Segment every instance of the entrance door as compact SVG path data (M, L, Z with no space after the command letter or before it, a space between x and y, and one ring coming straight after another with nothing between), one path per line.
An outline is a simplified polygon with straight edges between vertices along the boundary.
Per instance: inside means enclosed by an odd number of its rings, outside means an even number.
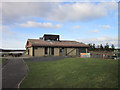
M51 55L54 55L54 48L52 46L51 51Z
M45 55L48 55L48 49L49 48L45 47Z
M28 56L29 54L29 47L28 49Z

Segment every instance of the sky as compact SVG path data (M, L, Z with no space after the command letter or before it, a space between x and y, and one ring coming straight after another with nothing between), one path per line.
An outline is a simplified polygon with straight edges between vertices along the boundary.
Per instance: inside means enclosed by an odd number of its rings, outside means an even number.
M45 34L56 34L60 35L60 39L63 40L73 40L81 42L88 44L90 43L94 43L97 45L101 44L105 45L107 42L109 45L114 44L116 48L117 46L118 48L118 5L117 1L109 0L107 2L103 1L91 2L89 0L85 0L80 2L74 1L76 0L67 1L49 2L39 2L35 2L36 0L33 2L32 0L25 2L13 2L14 0L9 1L5 0L7 1L1 3L0 6L1 11L2 15L0 19L2 20L0 27L1 38L0 39L3 42L0 42L0 48L9 49L25 49L25 45L27 41L27 39L39 39L39 37L41 37Z

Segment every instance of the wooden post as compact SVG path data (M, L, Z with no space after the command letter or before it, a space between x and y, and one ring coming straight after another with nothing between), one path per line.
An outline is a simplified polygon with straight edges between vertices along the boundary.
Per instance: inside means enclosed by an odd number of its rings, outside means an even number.
M88 51L86 47L86 49L86 54Z

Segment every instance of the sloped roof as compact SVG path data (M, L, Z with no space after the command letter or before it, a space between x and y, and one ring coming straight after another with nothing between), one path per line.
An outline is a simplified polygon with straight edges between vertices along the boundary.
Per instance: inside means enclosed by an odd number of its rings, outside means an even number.
M39 39L28 39L28 42L32 43L31 44L31 46L47 46L60 47L89 47L89 46L83 43L82 43L75 41L68 41L66 40L62 41L64 40L56 41L46 41Z

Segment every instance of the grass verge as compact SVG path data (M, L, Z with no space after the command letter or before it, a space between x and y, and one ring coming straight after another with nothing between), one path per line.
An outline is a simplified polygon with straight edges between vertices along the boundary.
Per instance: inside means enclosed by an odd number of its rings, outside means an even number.
M8 59L6 58L0 58L0 65L1 63L3 67L8 61Z

